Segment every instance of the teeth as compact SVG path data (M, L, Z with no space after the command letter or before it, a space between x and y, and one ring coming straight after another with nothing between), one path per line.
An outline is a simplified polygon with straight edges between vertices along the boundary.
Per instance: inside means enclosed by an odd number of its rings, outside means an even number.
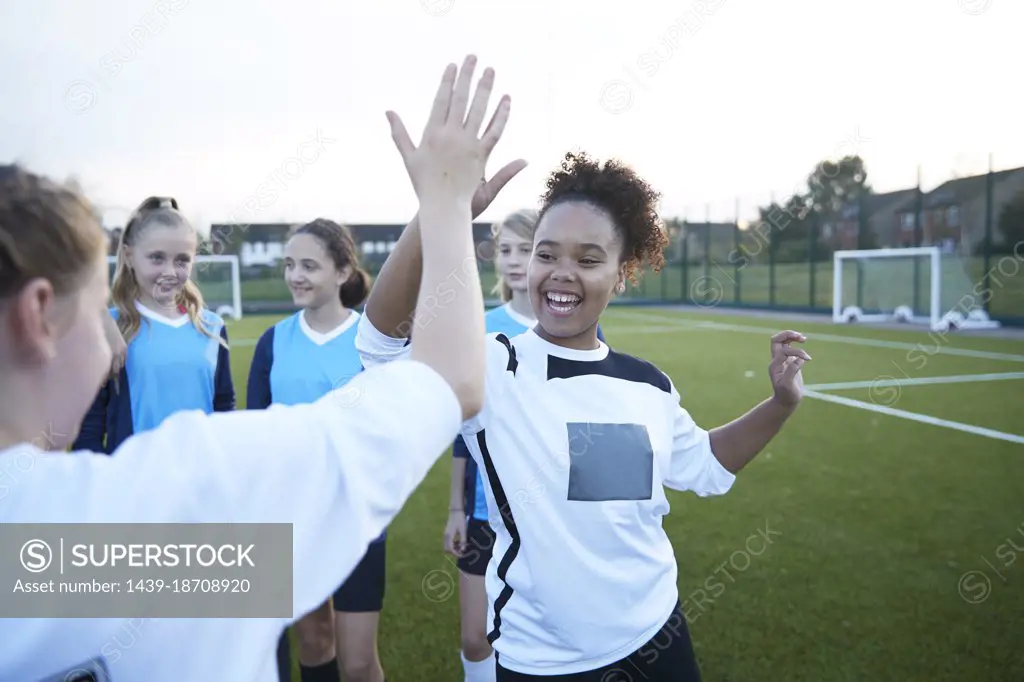
M571 294L564 294L548 293L547 295L549 300L553 302L569 304L579 303L581 297Z

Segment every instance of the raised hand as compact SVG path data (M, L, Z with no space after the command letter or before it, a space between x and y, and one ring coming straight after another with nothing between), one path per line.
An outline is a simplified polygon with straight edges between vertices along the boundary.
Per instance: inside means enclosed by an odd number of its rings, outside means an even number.
M798 332L787 330L774 335L771 340L771 350L772 358L768 369L773 388L774 398L778 403L788 408L795 407L803 397L803 383L801 369L804 363L811 360L811 356L801 349L792 347L792 343L802 343L806 341L806 337Z
M486 207L498 192L521 168L516 161L503 168L490 182L485 179L486 162L502 133L507 122L510 108L510 97L503 96L486 129L480 134L494 80L494 70L486 68L470 103L470 89L477 58L471 54L465 60L460 70L452 63L445 70L419 145L414 145L400 117L394 112L387 112L394 140L421 204L455 201L468 207ZM482 199L473 201L479 192Z

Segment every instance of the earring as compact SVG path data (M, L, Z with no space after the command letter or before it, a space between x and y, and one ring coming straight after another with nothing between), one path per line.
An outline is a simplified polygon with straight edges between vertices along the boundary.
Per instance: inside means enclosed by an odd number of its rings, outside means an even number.
M622 294L625 290L625 286L624 282L621 282L617 285L616 290L618 294Z

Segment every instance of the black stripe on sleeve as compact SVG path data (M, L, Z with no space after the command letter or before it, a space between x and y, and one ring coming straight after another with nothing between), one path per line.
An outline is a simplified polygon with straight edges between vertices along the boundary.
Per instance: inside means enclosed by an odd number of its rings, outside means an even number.
M507 573L519 550L521 542L521 538L512 515L509 501L498 477L486 443L485 431L480 431L477 435L477 439L491 489L503 523L511 538L511 545L499 562L496 576L506 584L495 601L493 629L487 636L489 643L493 644L500 636L501 612L513 594L514 590L506 581Z
M509 357L506 370L511 372L515 375L518 366L518 362L515 350L508 337L504 334L498 333L495 338L504 345L508 351Z

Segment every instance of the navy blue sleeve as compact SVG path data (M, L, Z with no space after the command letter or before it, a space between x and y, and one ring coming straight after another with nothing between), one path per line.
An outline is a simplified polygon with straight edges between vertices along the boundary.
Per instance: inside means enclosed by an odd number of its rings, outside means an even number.
M215 378L213 407L215 412L221 412L234 411L236 404L236 400L230 364L230 354L226 345L220 345ZM225 324L221 329L221 337L227 344L228 338Z
M598 324L597 329L597 338L601 341L606 343L600 324Z
M99 453L106 452L104 445L107 427L107 411L111 393L114 384L113 380L108 380L101 388L96 398L84 418L79 431L78 435L72 445L72 451L82 450ZM126 371L121 369L121 378L122 385L126 380Z
M273 362L273 349L274 327L267 329L258 341L250 368L247 386L247 404L246 409L266 409L272 402L272 397L270 383L270 373Z
M461 435L456 438L453 447L453 457L458 458L469 459L471 456L465 443Z

